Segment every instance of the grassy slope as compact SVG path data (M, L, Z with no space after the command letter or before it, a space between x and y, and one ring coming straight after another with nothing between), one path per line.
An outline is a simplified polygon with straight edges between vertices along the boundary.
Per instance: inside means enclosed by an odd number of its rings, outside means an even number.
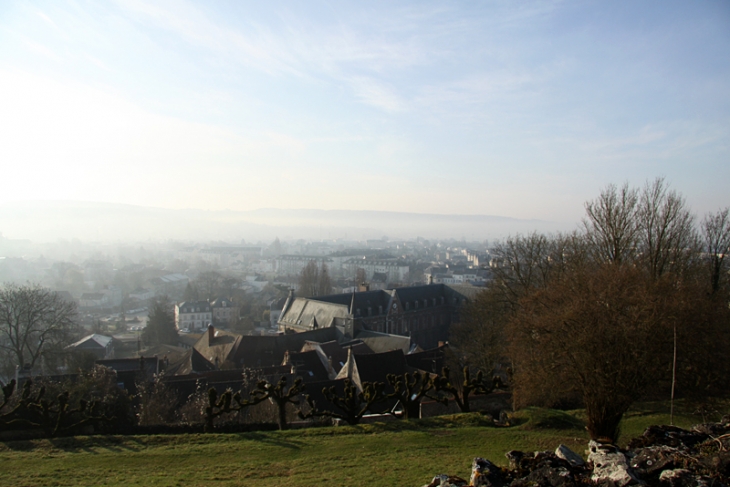
M419 486L429 482L432 476L439 473L449 473L468 478L471 460L476 456L486 457L499 464L505 464L504 453L512 449L529 451L555 448L561 442L578 452L585 450L587 437L579 418L580 412L568 413L532 409L516 414L516 427L494 428L479 414L451 416L411 422L245 434L114 437L85 437L0 443L0 485L27 486L65 485L226 486L246 485L269 486L383 486L404 485ZM629 415L623 426L623 442L641 432L647 425L668 422L668 416L644 411ZM675 416L675 424L686 426L698 422L693 416Z

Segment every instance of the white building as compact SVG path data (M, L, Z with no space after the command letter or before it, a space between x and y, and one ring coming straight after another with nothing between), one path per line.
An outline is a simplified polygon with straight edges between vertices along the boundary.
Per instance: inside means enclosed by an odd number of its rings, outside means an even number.
M187 301L175 305L175 322L178 329L188 331L204 329L212 323L213 316L211 304L206 301Z

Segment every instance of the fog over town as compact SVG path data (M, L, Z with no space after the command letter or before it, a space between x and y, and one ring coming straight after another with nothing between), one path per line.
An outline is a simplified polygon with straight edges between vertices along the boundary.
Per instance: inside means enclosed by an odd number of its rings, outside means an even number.
M10 462L47 447L39 476L58 484L84 484L62 477L85 462L91 472L117 473L88 456L146 459L145 467L124 467L119 485L144 484L133 475L161 475L164 485L274 478L292 480L318 449L307 444L339 435L275 436L267 430L403 421L411 427L388 430L389 442L440 423L443 431L422 436L432 459L407 465L419 469L456 445L493 440L486 429L499 428L542 450L551 431L573 446L590 437L588 467L576 453L511 452L509 470L477 457L470 485L538 485L624 487L631 485L729 485L730 416L681 437L698 451L660 452L661 466L633 473L618 446L626 419L657 413L674 425L675 414L720 415L730 404L730 6L727 0L612 2L593 0L378 1L120 0L1 0L0 13L0 451ZM366 467L381 438L376 430L351 429L342 444L365 432L375 438L364 455L359 447L345 455L339 446L323 485L371 485L371 480L338 479L341 471ZM262 448L289 448L256 465L249 451L218 471L214 433L256 432L219 441L234 446L254 438ZM108 451L40 438L117 435ZM418 485L388 475L402 467L381 467L372 485ZM35 485L35 468L5 468L16 478L7 485ZM611 455L625 471L619 476L599 477L604 455ZM466 480L439 474L427 486L466 486ZM406 422L435 416L453 416L444 423ZM82 458L56 469L53 458ZM146 435L130 448L120 446L134 435ZM21 449L4 446L15 439L28 440ZM540 468L520 481L530 461ZM170 472L185 458L185 472Z

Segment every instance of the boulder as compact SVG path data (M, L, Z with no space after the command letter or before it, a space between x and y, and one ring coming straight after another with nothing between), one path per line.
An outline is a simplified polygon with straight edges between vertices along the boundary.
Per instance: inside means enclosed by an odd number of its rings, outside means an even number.
M444 474L439 474L434 477L430 483L423 486L424 487L467 487L468 483L466 480L456 476L451 476Z
M613 445L590 441L587 462L564 445L559 445L555 452L543 451L529 453L513 450L505 454L509 462L509 469L500 468L484 458L475 458L472 464L472 475L469 483L462 479L443 475L436 476L431 483L424 487L460 487L465 486L484 487L625 487L633 485L647 485L653 487L728 487L730 474L730 418L724 418L721 423L696 425L691 431L671 426L654 426L647 428L641 436L630 443L631 450L622 450Z
M634 474L627 461L626 456L613 445L600 444L592 440L589 443L589 449L588 462L592 467L592 472L591 479L598 484L622 487L629 485L643 484Z
M676 468L678 466L676 460L677 448L670 447L663 445L658 445L638 449L634 451L629 461L630 465L636 474L641 478L654 477L658 476L663 470Z
M478 457L473 459L472 468L472 472L469 485L475 487L501 487L505 484L501 469L488 460Z
M559 458L568 462L571 466L576 467L581 467L585 465L585 462L581 456L571 450L564 444L560 444L555 451L555 455Z

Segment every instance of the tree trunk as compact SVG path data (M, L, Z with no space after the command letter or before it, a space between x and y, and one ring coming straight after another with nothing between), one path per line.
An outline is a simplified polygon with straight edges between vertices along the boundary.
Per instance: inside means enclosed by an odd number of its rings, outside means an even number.
M288 429L288 426L286 418L286 406L287 402L285 401L281 402L277 401L278 417L278 426L280 430L284 430Z

